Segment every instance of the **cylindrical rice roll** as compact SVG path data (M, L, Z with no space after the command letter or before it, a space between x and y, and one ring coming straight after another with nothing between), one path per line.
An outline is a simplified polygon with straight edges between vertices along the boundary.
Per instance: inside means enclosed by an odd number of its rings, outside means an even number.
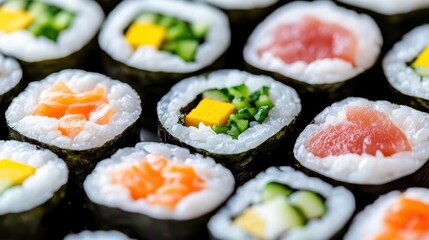
M95 1L85 0L66 1L60 0L41 0L37 1L15 0L0 0L0 16L4 19L0 28L0 52L18 59L24 71L25 78L30 81L41 79L54 72L69 68L86 67L85 60L88 60L88 53L95 43L95 37L104 18L104 14L101 8ZM18 19L17 24L12 24Z
M427 24L418 27L406 34L400 42L396 43L392 49L387 53L383 60L383 67L384 73L388 81L393 97L396 101L424 111L429 111L429 61L426 60L429 56L429 25Z
M427 175L429 152L429 114L406 106L394 104L387 101L372 101L362 98L355 98L351 97L331 105L316 116L313 122L304 129L296 141L294 148L294 155L299 164L307 173L316 175L333 183L344 185L358 193L364 200L369 201L380 194L396 189L414 186L428 186Z
M305 101L311 99L318 99L308 103L308 107L303 109L312 109L317 113L325 106L333 102L356 93L356 85L364 84L365 76L370 74L373 67L379 57L383 40L379 29L375 22L368 16L340 7L329 1L304 2L296 1L285 5L279 8L258 25L249 38L244 48L244 59L249 70L256 73L263 73L294 87L302 97L305 106ZM372 85L377 84L371 81Z
M84 176L90 172L98 161L109 156L121 147L133 145L137 142L139 133L138 122L141 112L139 96L130 86L117 80L113 80L101 74L88 72L81 70L65 70L49 75L46 79L31 83L21 94L14 98L6 113L6 119L9 129L10 138L30 142L51 150L63 158L66 162L71 171L73 180L82 183Z
M169 89L173 85L184 78L210 70L221 68L224 63L224 55L230 44L230 29L227 16L219 10L205 4L171 0L161 1L139 1L127 0L118 5L111 13L102 27L99 37L99 44L104 53L103 58L104 69L109 76L126 82L136 89L142 99L143 110L148 117L143 122L147 127L156 129L156 104L159 100Z
M271 167L238 189L223 207L211 218L208 225L209 231L213 239L333 239L342 235L342 231L351 218L355 209L355 200L353 194L344 187L334 187L316 178L308 176L289 167Z
M292 140L294 123L301 111L301 105L299 97L294 89L266 76L259 76L236 70L219 70L205 76L198 76L183 80L174 86L160 101L157 108L159 123L159 134L162 141L186 147L194 151L213 158L228 167L235 175L237 182L242 183L259 171L264 169L275 161L278 150L284 146L288 146L287 142ZM287 155L293 150L288 148L282 148L282 155ZM262 104L261 99L266 99L269 105ZM262 120L259 116L265 116Z
M212 213L227 199L234 189L234 179L230 171L210 158L204 157L198 154L191 154L187 149L172 145L159 143L144 142L138 144L133 148L124 148L115 153L111 158L101 161L87 178L84 183L84 188L89 200L89 206L96 218L100 228L117 229L132 237L140 239L201 239L206 232L204 227Z
M108 231L92 231L86 230L79 233L73 234L69 234L63 239L66 240L133 240L129 238L124 234L120 232L112 230Z
M66 163L50 151L42 149L27 143L15 141L0 141L0 233L1 239L7 240L18 239L45 239L48 229L47 225L49 216L63 198L65 186L68 180L68 172Z
M6 57L0 54L0 111L5 112L13 97L19 93L23 85L22 76L22 71L20 66L18 62L11 58ZM0 117L0 121L3 125L0 129L0 139L6 139L7 135L7 128L5 122L5 117L3 113Z
M379 197L375 202L368 206L361 212L357 214L344 238L346 240L375 239L427 239L429 235L429 230L427 227L429 215L429 190L425 188L409 188L402 191L393 191Z
M409 0L405 1L399 0L380 0L376 1L368 0L335 0L341 5L369 15L374 18L374 19L380 27L385 41L383 52L385 52L389 50L395 42L399 41L403 34L407 33L413 28L425 23L429 22L429 2L425 0Z

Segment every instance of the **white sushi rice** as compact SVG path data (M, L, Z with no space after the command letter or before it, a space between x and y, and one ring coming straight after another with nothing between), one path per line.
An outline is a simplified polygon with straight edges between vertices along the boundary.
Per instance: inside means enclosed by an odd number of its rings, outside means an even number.
M215 163L213 159L196 154L191 154L187 149L172 145L159 143L146 142L139 143L133 148L125 148L118 151L110 158L102 161L97 165L95 169L86 179L84 183L84 188L87 195L92 202L110 207L115 207L123 210L142 214L159 219L168 219L183 220L195 218L203 215L213 210L222 204L233 191L235 182L232 173L220 164ZM127 188L119 184L112 184L112 173L143 161L148 157L154 156L162 156L172 162L192 166L196 174L205 181L205 188L199 191L191 193L179 201L174 209L149 204L145 199L133 200Z
M137 121L141 113L140 99L137 93L128 85L119 81L111 79L101 74L88 72L81 70L65 70L49 75L46 79L39 81L30 83L28 87L19 95L13 100L6 113L6 119L8 126L23 135L29 138L34 139L40 142L71 150L84 150L101 146L105 143L119 135L130 126ZM63 135L57 128L59 120L55 118L51 118L43 116L36 116L32 115L39 103L41 94L48 89L59 80L64 81L70 89L76 93L80 93L94 89L99 84L103 85L106 90L105 96L110 104L114 109L114 113L107 125L100 125L90 121L86 122L83 130L73 139Z
M246 62L253 66L264 70L276 72L288 77L311 84L323 84L334 83L344 81L354 77L373 66L379 55L383 41L380 30L374 20L368 16L363 14L359 14L351 10L339 7L333 3L328 1L302 2L298 1L285 5L274 12L261 23L257 27L251 35L247 43L244 48L244 58ZM258 55L258 50L270 44L275 31L280 25L296 23L309 16L313 17L327 23L336 24L348 30L355 36L357 41L355 61L355 67L351 63L342 59L337 58L329 59L319 59L308 64L303 61L299 61L289 64L267 52L260 57Z
M29 210L41 205L53 197L54 193L67 183L68 177L68 170L64 161L48 150L40 149L34 145L27 143L15 141L0 141L0 159L7 159L28 165L37 169L35 173L29 177L20 185L13 186L0 195L0 215L4 215L10 213L17 213Z
M70 234L65 237L64 240L132 240L129 238L124 234L120 232L112 230L108 231L92 231L86 230L76 234Z
M198 0L200 1L209 3L213 5L221 8L230 10L234 9L246 10L267 7L272 5L279 1L280 0L245 0L247 1L239 0Z
M425 0L379 0L375 1L371 0L337 0L340 2L370 10L379 13L387 15L391 15L407 13L416 10L429 8L429 1Z
M66 57L83 48L97 33L100 26L104 19L104 13L100 6L95 1L89 0L75 0L71 1L57 0L39 0L42 2L48 3L70 11L74 12L75 16L73 21L69 28L61 32L56 42L43 37L36 37L30 32L26 30L19 30L8 33L0 31L0 51L6 54L27 62L35 62ZM7 1L5 0L0 0L0 5Z
M421 112L406 106L398 105L385 101L372 101L362 98L347 98L328 107L316 116L313 123L307 126L300 135L297 140L294 147L294 153L295 157L303 166L320 174L336 180L357 184L383 184L413 173L423 166L429 158L429 114ZM364 153L362 155L356 154L345 154L338 156L328 156L324 158L319 157L308 151L305 146L305 141L313 134L327 127L346 121L346 108L350 106L357 106L366 107L384 113L390 120L397 127L402 131L408 140L411 146L411 152L399 152L388 157L384 156L381 151L377 151L376 156Z
M409 188L403 192L397 191L393 191L381 196L372 204L367 206L364 210L357 214L344 238L346 240L376 239L377 236L383 231L384 225L384 219L390 208L392 208L396 202L401 198L399 197L405 197L417 200L425 204L429 204L429 193L428 189L422 188ZM429 234L425 234L424 236L419 236L418 240L419 239L429 239Z
M280 239L331 239L346 223L351 217L355 209L355 200L353 194L344 187L334 187L316 178L310 177L289 167L282 167L278 168L272 167L257 175L255 179L251 180L237 190L236 194L230 198L226 205L211 218L208 225L211 234L217 239L254 239L242 229L232 224L232 219L241 213L248 207L261 201L262 191L265 185L270 182L277 182L285 184L295 189L303 189L313 191L319 194L326 199L327 212L319 219L310 220L304 227L296 228L292 229L281 235Z
M22 71L20 66L17 61L11 58L8 58L0 54L0 95L2 95L6 93L16 87L21 80L22 76Z
M119 4L109 15L102 27L99 37L99 43L102 50L103 50L115 60L136 68L141 70L152 71L184 73L196 71L208 66L218 59L226 50L230 44L230 29L227 16L219 10L204 4L186 2L179 0L174 1L170 0L144 1L126 0ZM195 57L195 61L189 62L184 61L181 57L166 51L160 51L150 46L141 46L135 51L125 38L124 32L137 16L144 12L155 12L160 13L193 23L207 23L211 26L206 37L205 42L198 47Z
M383 70L391 86L403 94L424 99L429 100L429 77L422 77L407 64L411 63L429 43L429 24L425 24L414 29L405 35L401 41L397 42L389 52L388 52L383 60Z
M208 151L208 152L220 154L233 154L245 152L258 146L277 133L283 128L289 124L297 117L301 110L301 105L299 97L294 89L274 80L267 76L260 76L237 70L220 70L212 73L206 77L202 76L191 77L176 84L159 102L157 108L158 117L162 127L166 129L168 133L190 146ZM209 89L235 86L244 83L249 87L251 92L258 90L263 86L269 86L269 96L275 106L270 111L268 116L262 124L252 122L249 128L238 136L238 139L232 139L231 136L224 134L216 134L210 127L205 125L201 122L198 128L192 126L188 127L178 123L181 108L187 105L191 102L200 94Z

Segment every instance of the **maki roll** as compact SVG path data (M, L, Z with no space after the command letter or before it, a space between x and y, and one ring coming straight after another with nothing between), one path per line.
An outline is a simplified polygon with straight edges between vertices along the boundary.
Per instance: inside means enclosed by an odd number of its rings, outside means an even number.
M341 236L342 230L351 218L355 209L355 200L353 194L343 187L334 187L316 178L309 177L288 167L271 167L241 187L237 191L228 201L209 221L208 228L213 239L330 239Z
M429 25L426 24L418 27L406 34L400 42L396 43L392 49L387 53L383 60L383 67L384 73L389 83L390 89L395 100L401 103L406 104L418 109L425 111L429 111L429 33L428 35Z
M259 76L236 70L220 70L205 76L198 76L183 80L172 88L158 103L157 111L159 120L159 136L162 141L186 147L196 152L213 158L227 167L234 173L237 181L241 183L249 179L254 173L263 169L270 164L270 156L274 156L279 147L286 143L293 134L293 125L301 110L300 100L295 90L266 76ZM283 155L288 153L288 149L284 149Z
M159 143L145 142L137 144L134 148L124 148L115 153L111 158L101 161L90 175L85 179L84 188L90 202L90 207L96 217L100 227L120 230L129 235L141 239L193 239L201 235L212 212L224 202L234 189L234 179L230 171L210 159L197 154L191 154L189 150L172 145Z
M85 175L90 172L98 161L110 155L122 146L132 145L138 141L138 122L141 112L139 96L130 86L97 73L92 73L81 70L65 70L52 74L43 80L31 83L24 91L13 100L6 113L6 118L9 129L10 138L30 142L51 150L63 158L67 163L72 173L71 177L79 179L80 185Z
M21 89L22 81L22 71L20 66L17 61L11 58L8 58L0 54L0 111L5 112L13 97L18 94ZM5 117L3 113L0 117L0 120L3 125L0 129L0 139L6 139L7 133L7 128L5 122Z
M43 239L47 232L46 220L64 196L64 187L68 180L68 171L65 163L54 154L48 150L42 150L31 144L15 141L0 141L0 234L1 238L6 240L13 239Z
M165 1L136 1L128 0L121 3L113 10L102 27L99 38L99 44L104 53L103 61L106 73L113 78L125 81L138 91L142 99L143 109L148 117L143 122L146 127L156 128L156 104L159 100L169 89L173 85L182 79L212 69L220 68L223 64L223 55L226 51L230 43L230 31L227 17L221 11L203 4L169 0Z
M362 74L372 67L376 62L380 52L383 40L379 29L375 22L368 16L340 7L328 1L302 2L297 1L283 6L271 14L254 30L244 48L244 59L250 71L271 75L278 80L295 87L303 97L303 101L310 96L324 102L332 103L330 99L336 100L354 94L356 84L363 80ZM314 109L314 100L309 105Z
M357 192L366 194L369 199L375 195L397 189L412 186L427 185L427 174L429 154L429 114L414 109L406 106L398 105L385 101L372 101L362 98L347 98L328 107L315 117L313 122L304 129L296 141L294 148L294 154L300 166L310 174L315 174L336 184L342 184Z
M400 40L403 34L409 31L413 28L429 21L429 2L425 0L409 0L405 1L397 0L380 0L376 1L368 0L336 0L340 5L368 14L375 19L375 20L380 27L386 42L384 50L389 50L394 43Z
M403 191L394 191L379 197L374 203L368 206L354 218L353 222L344 239L346 240L361 239L376 239L380 240L389 239L427 239L429 235L429 229L428 222L429 216L429 191L425 188L410 188Z
M129 238L124 234L120 232L111 230L109 231L92 231L86 230L76 234L69 234L63 239L66 240L132 240Z
M24 71L24 75L30 80L38 80L53 72L68 68L72 68L83 66L87 57L87 53L95 42L95 37L104 18L103 12L101 8L95 1L83 0L66 1L60 0L0 0L0 52L13 57L19 60Z

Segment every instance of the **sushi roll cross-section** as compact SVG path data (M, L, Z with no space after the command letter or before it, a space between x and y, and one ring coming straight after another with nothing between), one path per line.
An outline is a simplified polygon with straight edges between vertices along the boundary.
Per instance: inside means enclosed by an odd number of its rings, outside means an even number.
M93 211L100 226L122 230L133 237L145 239L187 239L199 236L213 211L227 199L234 189L234 179L231 172L213 160L197 154L192 154L186 149L173 145L158 143L143 142L138 144L133 148L121 149L110 158L100 162L92 173L85 179L84 188L90 202L90 207Z

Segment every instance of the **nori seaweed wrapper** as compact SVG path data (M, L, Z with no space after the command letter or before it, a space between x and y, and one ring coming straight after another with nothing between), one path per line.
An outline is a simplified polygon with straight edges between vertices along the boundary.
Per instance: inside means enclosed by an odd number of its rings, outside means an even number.
M2 240L40 239L47 239L47 232L53 230L48 228L53 221L62 221L59 219L54 219L61 217L52 215L65 196L65 187L63 186L48 200L44 203L30 210L23 212L0 215L0 236ZM61 216L62 218L66 217L68 216Z
M115 6L121 2L121 0L97 0L97 1L99 4L103 9L106 14L107 14L112 10L116 7Z
M198 71L185 73L165 72L156 72L143 70L135 68L121 62L115 60L107 54L103 52L102 55L102 59L105 72L110 77L124 82L128 84L137 91L141 99L142 113L141 123L146 128L156 131L157 123L156 110L156 106L161 97L167 93L174 84L185 78L192 76L197 75L213 70L219 69L223 67L225 63L225 53L210 65Z
M393 87L394 86L389 85L388 89L390 94L390 99L391 97L392 101L397 102L397 103L407 105L421 111L428 112L429 112L429 100L422 98L414 96L407 95L402 93Z

